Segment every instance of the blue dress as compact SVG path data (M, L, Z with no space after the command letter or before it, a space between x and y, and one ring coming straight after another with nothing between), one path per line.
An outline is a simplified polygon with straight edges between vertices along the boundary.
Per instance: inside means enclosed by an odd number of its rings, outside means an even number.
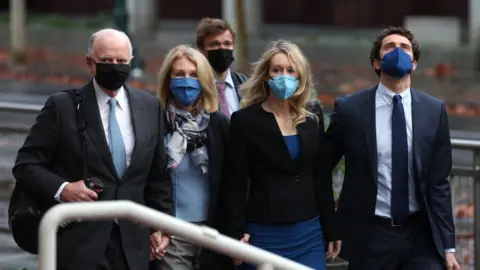
M312 219L293 224L289 224L273 225L265 224L247 223L246 232L250 234L250 245L260 248L289 259L317 270L325 270L326 268L324 243L319 216ZM283 136L293 160L300 155L300 145L301 141L299 135ZM256 269L256 266L243 263L242 270L251 270Z

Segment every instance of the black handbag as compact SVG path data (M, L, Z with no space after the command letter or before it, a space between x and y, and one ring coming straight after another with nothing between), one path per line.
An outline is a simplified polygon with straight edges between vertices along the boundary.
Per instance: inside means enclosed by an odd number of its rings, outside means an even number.
M20 185L16 183L11 196L8 211L9 226L11 230L14 240L19 247L25 251L34 254L38 254L38 231L40 222L44 214L48 209L48 207L39 202L35 197L30 194ZM78 130L82 151L82 166L84 178L82 179L87 179L86 146L86 122L83 113L83 106L84 100L78 89L72 89L70 90L65 90L72 98L76 111L77 130Z

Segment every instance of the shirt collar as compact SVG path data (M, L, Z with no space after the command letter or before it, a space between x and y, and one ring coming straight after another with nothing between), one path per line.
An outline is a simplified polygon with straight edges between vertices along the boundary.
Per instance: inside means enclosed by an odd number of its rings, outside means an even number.
M95 79L93 79L93 83L96 95L97 101L100 104L107 104L111 97L106 94L103 90L98 84ZM117 96L116 94L115 98L117 101L117 103L122 111L125 107L126 108L128 100L124 87L122 86L118 91Z
M380 82L377 88L377 95L383 99L390 106L393 101L393 97L398 94L394 92L389 89L384 85ZM402 100L406 100L409 101L411 97L411 91L410 87L406 88L403 92L399 94L402 98Z
M230 70L229 69L226 77L224 81L226 84L228 86L232 88L234 88L234 85ZM217 81L218 83L218 80Z

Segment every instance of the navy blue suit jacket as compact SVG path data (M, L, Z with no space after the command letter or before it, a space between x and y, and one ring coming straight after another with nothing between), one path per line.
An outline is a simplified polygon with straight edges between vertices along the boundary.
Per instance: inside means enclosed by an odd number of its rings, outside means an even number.
M348 260L358 258L366 248L371 235L372 223L375 212L377 188L377 159L375 105L375 95L377 86L336 100L326 137L334 167L342 157L345 156L345 176L337 212L340 223L341 237L343 241L343 257ZM414 175L417 197L421 211L425 213L429 221L434 242L440 256L445 257L445 249L455 248L455 237L452 211L450 183L447 179L450 173L452 164L450 139L447 115L444 103L440 100L415 90L411 89L412 103Z

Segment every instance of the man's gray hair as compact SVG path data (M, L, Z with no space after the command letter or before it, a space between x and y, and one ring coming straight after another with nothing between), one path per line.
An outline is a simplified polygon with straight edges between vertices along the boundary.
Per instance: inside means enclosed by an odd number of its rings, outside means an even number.
M121 35L125 37L128 41L129 46L130 50L130 56L134 55L133 54L133 47L129 37L128 36L125 32L118 30L110 28L105 28L107 29L102 29L92 34L89 40L88 47L88 55L90 55L93 53L94 47L93 49L95 40L99 33L109 31L116 32Z

